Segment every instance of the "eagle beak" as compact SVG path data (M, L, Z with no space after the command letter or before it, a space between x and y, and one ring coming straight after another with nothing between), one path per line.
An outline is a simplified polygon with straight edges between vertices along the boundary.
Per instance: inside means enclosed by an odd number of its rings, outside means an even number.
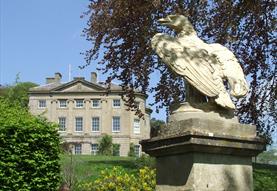
M166 25L170 23L170 19L167 17L168 18L164 18L158 19L158 22L162 25Z

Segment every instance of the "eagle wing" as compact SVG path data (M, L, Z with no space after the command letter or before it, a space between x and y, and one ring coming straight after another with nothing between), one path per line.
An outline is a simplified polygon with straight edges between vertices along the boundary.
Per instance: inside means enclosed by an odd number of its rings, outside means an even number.
M199 48L201 45L194 41L187 39L185 42L183 38L182 41L178 39L165 34L158 33L151 39L152 47L158 55L173 71L182 76L192 85L201 92L205 95L212 97L217 97L222 91L226 91L223 84L222 79L220 76L220 68L213 63L216 61L204 48Z
M207 49L209 50L209 53L215 55L215 56L222 67L222 73L223 77L227 79L230 85L231 90L230 94L236 97L240 97L246 95L249 89L249 87L246 80L242 69L239 63L239 62L235 56L230 50L223 46L219 44L215 43L216 44L209 44Z

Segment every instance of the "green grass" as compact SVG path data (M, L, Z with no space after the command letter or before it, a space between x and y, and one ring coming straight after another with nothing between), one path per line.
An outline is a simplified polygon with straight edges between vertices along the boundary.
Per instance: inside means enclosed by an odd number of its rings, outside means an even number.
M116 166L120 166L124 168L127 172L132 173L136 173L138 169L135 159L130 157L103 156L81 155L72 155L72 162L74 169L74 174L78 182L87 181L94 181L98 177L102 170L106 169L110 169ZM277 167L272 165L265 165L253 164L254 172L253 170L254 183L255 191L277 191ZM62 170L66 166L70 166L71 157L68 155L64 155L62 158Z
M254 184L254 190L257 191L277 191L277 166L272 165L258 164L253 164L253 168L254 168L253 172Z
M101 172L103 170L107 168L107 169L111 169L115 166L120 166L124 168L127 172L131 173L135 173L137 170L137 168L135 164L135 159L130 157L105 156L80 155L73 155L72 158L72 164L71 161L71 156L69 155L65 155L63 156L62 157L62 169L63 169L67 166L68 168L71 164L74 168L74 173L78 180L79 181L92 181L96 179Z

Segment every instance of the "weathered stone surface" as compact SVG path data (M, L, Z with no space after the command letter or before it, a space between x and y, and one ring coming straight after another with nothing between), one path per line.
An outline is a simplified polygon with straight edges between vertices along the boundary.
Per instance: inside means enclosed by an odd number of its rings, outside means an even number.
M143 151L157 158L157 191L179 191L183 190L198 191L230 191L237 190L244 191L253 190L252 165L251 158L257 155L265 149L264 140L256 136L256 130L255 126L249 125L244 125L230 121L211 119L200 119L196 117L179 121L171 121L169 125L160 132L159 136L141 142Z
M183 133L184 132L196 132L200 134L205 134L211 136L228 136L237 137L244 138L242 137L248 138L252 138L256 137L256 130L255 126L251 125L246 125L222 120L210 119L202 119L194 117L195 118L191 118L184 120L171 122L171 123L160 131L160 136L179 135ZM202 112L199 112L195 114L202 114Z
M253 190L252 165L251 157L243 157L228 155L222 155L202 153L189 153L187 154L159 157L157 159L157 168L159 169L157 172L157 191L249 191Z
M169 27L177 32L177 36L173 36L162 33L157 33L151 40L151 44L152 48L166 65L179 76L184 78L189 84L198 90L202 94L211 98L219 105L230 110L236 109L230 97L229 92L226 89L224 83L227 82L230 88L230 94L235 97L241 97L246 95L249 89L242 69L238 61L233 53L225 47L219 44L207 44L199 38L188 18L182 15L169 15L165 18L159 19L160 24Z
M175 154L179 154L193 152L216 153L225 154L247 156L255 156L264 150L264 140L256 137L254 138L244 138L228 136L216 136L212 134L202 134L195 132L183 132L182 134L172 136L156 137L149 140L140 141L143 147L143 151L153 156L162 156Z

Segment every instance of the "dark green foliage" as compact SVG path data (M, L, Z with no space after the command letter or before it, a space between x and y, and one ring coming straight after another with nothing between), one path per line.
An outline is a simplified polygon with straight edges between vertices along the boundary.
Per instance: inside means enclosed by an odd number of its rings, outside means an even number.
M254 190L257 191L277 191L277 166L269 165L261 165L255 164L254 167L254 171L253 175L254 181Z
M18 105L11 103L4 98L0 98L0 190L14 190L18 191L37 190L57 190L58 185L60 182L60 172L59 157L60 149L59 142L60 144L59 136L56 130L57 126L43 119L35 117L28 113L27 109L22 108Z
M135 157L136 155L135 156L135 151L134 144L132 143L130 143L130 149L128 153L128 156L131 157Z
M151 168L151 169L155 168L156 162L155 158L151 157L150 156L146 154L142 154L141 157L137 158L136 157L135 164L138 169L145 167Z
M6 94L7 90L7 86L1 86L1 83L0 86L0 97L4 97L7 93Z
M28 92L30 88L37 86L37 84L30 82L16 82L15 85L3 87L0 92L0 96L2 96L6 98L11 102L17 104L18 104L22 107L27 107L29 101Z
M102 155L111 156L112 154L112 146L113 146L112 142L112 138L111 136L106 134L106 135L103 136L99 142L99 154Z
M150 121L151 130L150 135L152 137L158 136L157 135L158 133L161 128L161 127L165 125L165 122L163 120L159 120L155 118L152 118Z
M120 156L120 144L113 144L112 149L113 147L113 156Z

